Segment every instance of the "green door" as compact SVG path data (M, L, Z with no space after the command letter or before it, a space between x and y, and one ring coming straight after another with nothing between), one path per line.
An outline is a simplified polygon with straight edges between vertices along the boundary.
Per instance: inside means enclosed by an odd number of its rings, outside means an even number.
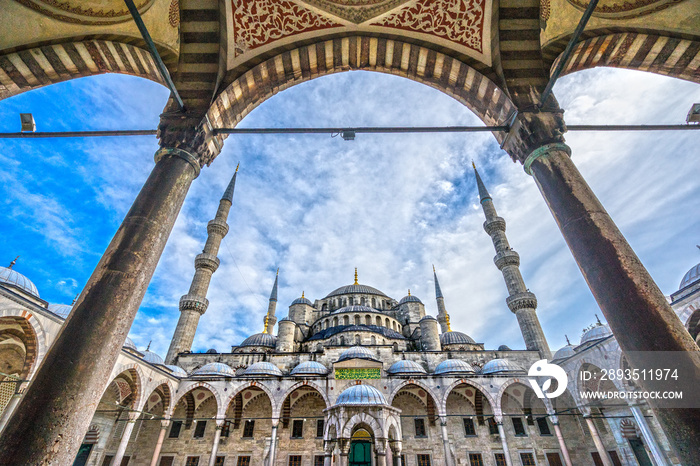
M87 462L89 456L93 446L93 444L81 444L78 454L72 466L84 466Z
M349 459L350 466L371 466L371 442L362 440L353 440L351 444Z

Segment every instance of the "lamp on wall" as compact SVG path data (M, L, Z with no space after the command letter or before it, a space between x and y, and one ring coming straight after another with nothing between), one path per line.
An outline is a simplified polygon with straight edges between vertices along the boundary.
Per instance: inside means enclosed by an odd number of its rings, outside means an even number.
M32 113L20 113L21 125L21 132L36 132L36 125Z
M691 106L691 108L687 116L686 121L688 123L700 123L700 103L696 103Z

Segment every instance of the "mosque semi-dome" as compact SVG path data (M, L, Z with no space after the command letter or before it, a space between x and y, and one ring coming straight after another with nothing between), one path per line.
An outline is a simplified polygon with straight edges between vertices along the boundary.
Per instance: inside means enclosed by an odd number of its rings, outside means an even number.
M223 363L208 363L196 370L191 373L192 376L213 376L234 377L236 374L234 370L229 366Z
M441 375L461 373L473 373L475 372L472 366L466 362L461 360L455 359L447 359L439 364L435 369L434 374L437 375Z
M267 362L258 362L249 366L243 373L243 375L248 376L276 376L280 377L283 375L281 371L278 367L271 363Z
M57 315L65 319L66 319L72 310L73 306L64 304L49 304L48 310Z
M0 283L5 283L19 288L36 297L40 297L37 289L33 282L23 275L12 269L13 262L10 267L0 267Z
M257 333L247 338L241 343L240 347L260 346L265 347L269 347L274 348L276 345L277 337L268 333Z
M315 361L306 361L299 364L292 369L291 374L293 376L324 376L328 374L328 368L321 364Z
M386 405L387 403L385 398L379 390L370 385L361 384L351 386L343 391L337 398L336 405Z
M510 372L525 371L521 366L514 362L509 360L497 358L490 361L485 364L482 369L481 374L492 374L506 372Z
M353 359L362 359L374 361L378 361L378 357L368 349L360 346L353 346L343 352L340 356L337 362Z
M679 289L682 289L687 286L699 280L700 280L700 263L697 264L690 269L688 271L684 276L679 286Z
M415 375L426 374L426 370L422 366L416 362L408 360L401 360L396 362L391 365L387 372L392 375Z
M474 344L476 343L472 338L465 334L461 332L454 331L450 331L444 333L440 335L440 341L442 345L463 344Z

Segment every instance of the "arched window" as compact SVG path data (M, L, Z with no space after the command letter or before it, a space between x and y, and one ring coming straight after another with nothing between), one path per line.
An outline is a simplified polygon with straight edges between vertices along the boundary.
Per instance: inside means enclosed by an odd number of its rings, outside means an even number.
M365 324L367 325L371 325L371 316L367 315L365 317Z
M356 334L355 337L355 343L356 345L360 345L361 343L361 338L359 334Z
M381 327L382 323L381 317L377 316L376 319L376 325Z
M393 348L395 352L398 352L399 350L398 343L395 342L393 345Z
M385 318L385 327L390 328L391 328L390 320L387 318Z
M342 301L342 306L344 306L342 307L347 306L347 300L345 297Z
M336 327L338 326L338 319L336 316L333 320L333 326Z
M395 332L397 330L397 326L395 321L393 322L392 323L392 327Z
M339 339L340 344L341 346L345 344L345 340L343 336L342 335Z
M371 300L371 306L374 308L376 308L376 300L377 299L373 298Z
M362 297L360 301L360 304L364 306L365 304L366 306L366 301L365 297Z
M326 311L328 310L328 306L327 303L324 303L322 306L322 311Z
M354 298L352 297L350 297L348 301L349 305L354 305Z
M376 340L375 336L371 336L370 343L371 341L371 345L376 345Z
M361 317L359 315L355 315L354 317L354 321L355 325L360 325L361 323Z
M348 317L347 315L343 317L343 321L344 325L349 325L349 315Z

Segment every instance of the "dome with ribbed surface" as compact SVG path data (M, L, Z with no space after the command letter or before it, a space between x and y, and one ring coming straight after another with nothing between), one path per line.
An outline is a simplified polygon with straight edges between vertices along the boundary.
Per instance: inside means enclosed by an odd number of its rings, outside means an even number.
M690 269L684 276L680 284L679 289L681 289L699 280L700 278L700 263Z
M234 370L229 366L223 363L209 363L192 372L191 376L217 376L232 377L236 374Z
M272 348L276 347L277 337L267 333L257 333L247 338L241 343L240 347L255 346L271 347Z
M49 304L48 309L53 313L65 319L66 319L74 306L62 304Z
M419 303L422 304L422 301L417 297L412 295L408 295L404 297L399 301L399 305L411 302Z
M498 347L498 351L512 351L512 350L509 346L505 345L501 345Z
M303 304L311 306L313 306L313 303L309 300L306 298L302 296L303 297L298 298L293 301L292 301L291 305Z
M437 320L434 316L430 315L426 315L422 318L421 318L419 322L426 321L426 320L430 320L437 321Z
M439 363L434 372L435 375L457 374L462 373L474 373L474 369L471 365L464 361L456 359L449 359Z
M492 374L505 372L524 371L524 370L521 366L514 362L509 360L497 358L490 361L486 363L483 367L481 372L484 374Z
M589 329L585 331L581 338L580 344L582 345L586 343L602 339L612 335L612 332L607 324L597 324Z
M375 288L369 286L358 284L353 284L338 288L327 295L326 298L328 298L340 295L351 294L368 294L381 296L386 297L384 293L380 291Z
M163 364L164 362L162 358L157 354L149 350L146 350L143 354L143 359L149 363L152 364Z
M281 371L278 367L271 363L267 362L257 362L248 367L244 372L243 375L248 376L276 376L280 377L283 375Z
M362 305L348 305L350 306L345 306L332 311L332 314L351 313L355 312L356 313L378 313L378 311L370 307Z
M556 351L552 359L555 360L565 359L570 357L574 355L575 354L574 347L573 345L567 345Z
M33 282L23 275L8 267L0 267L0 283L5 283L17 287L34 296L39 297L39 294L37 289Z
M165 367L171 370L173 374L174 375L180 378L188 377L186 371L178 366L174 365L165 365Z
M337 362L353 359L363 359L367 360L378 361L378 357L368 349L360 346L354 346L342 352Z
M328 374L328 369L323 365L317 362L313 361L306 361L297 365L291 372L291 376L324 376Z
M386 400L380 391L372 386L362 384L360 385L354 385L346 389L339 395L335 405L387 405Z
M461 332L454 331L450 331L440 335L440 341L442 345L463 344L474 344L476 343L472 338L465 334Z
M132 340L128 337L127 337L123 345L124 348L138 352L138 350L136 346Z
M407 375L426 374L426 370L419 364L413 361L406 360L398 361L391 365L387 372L392 375Z

